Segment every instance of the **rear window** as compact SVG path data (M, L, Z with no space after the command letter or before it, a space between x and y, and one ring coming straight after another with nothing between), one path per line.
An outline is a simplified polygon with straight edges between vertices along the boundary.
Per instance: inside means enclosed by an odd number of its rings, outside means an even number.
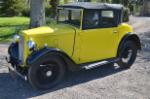
M107 10L103 9L105 10L86 10L84 11L83 24L83 29L88 29L103 28L107 28L116 27L120 20L120 16L118 15L120 15L120 11L111 10Z
M102 17L113 18L114 18L114 15L113 11L102 11Z
M116 22L115 23L115 18L114 11L108 10L102 10L101 13L101 27L110 27L114 26Z

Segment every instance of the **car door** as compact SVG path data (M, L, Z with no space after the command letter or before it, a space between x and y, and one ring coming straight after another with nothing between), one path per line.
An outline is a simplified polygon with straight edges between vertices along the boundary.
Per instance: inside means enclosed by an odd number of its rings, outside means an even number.
M115 14L113 10L103 10L99 11L91 10L87 10L89 11L84 11L83 28L82 32L80 32L81 41L80 52L80 62L82 63L94 61L101 60L109 58L112 58L116 56L117 48L117 41L118 37L117 28L115 23L116 19L115 18Z

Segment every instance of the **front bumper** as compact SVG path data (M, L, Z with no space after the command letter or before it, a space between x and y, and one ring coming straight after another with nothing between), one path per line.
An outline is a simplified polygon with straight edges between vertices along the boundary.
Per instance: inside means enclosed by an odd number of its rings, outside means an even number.
M10 72L19 76L26 81L27 81L27 76L22 74L23 73L21 73L14 67L10 64L7 66ZM5 59L8 61L8 58Z
M8 54L10 55L6 57L6 61L9 63L8 67L10 72L16 74L22 78L22 79L27 80L27 75L26 77L27 72L27 68L26 70L25 68L21 67L21 61L19 61L19 54L18 47L18 43L12 43L8 49Z

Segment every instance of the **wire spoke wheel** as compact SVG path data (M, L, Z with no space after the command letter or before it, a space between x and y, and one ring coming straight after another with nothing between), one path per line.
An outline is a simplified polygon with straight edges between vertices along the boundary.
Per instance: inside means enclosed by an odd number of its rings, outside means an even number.
M127 63L131 60L133 54L133 50L131 49L126 49L123 54L121 58L122 62Z
M57 56L54 54L50 54L43 56L43 57L30 66L28 73L28 78L30 83L34 88L39 89L46 90L51 88L57 85L64 77L66 70L64 62Z
M39 83L45 85L52 83L54 81L56 80L54 79L57 79L59 71L59 68L56 63L48 62L46 63L42 63L44 64L40 65L39 69L37 71L37 78Z
M120 67L127 68L131 67L131 66L134 62L136 58L137 54L137 48L136 44L132 41L126 41L124 44L123 48L121 48L120 54L119 58L121 59L117 62Z

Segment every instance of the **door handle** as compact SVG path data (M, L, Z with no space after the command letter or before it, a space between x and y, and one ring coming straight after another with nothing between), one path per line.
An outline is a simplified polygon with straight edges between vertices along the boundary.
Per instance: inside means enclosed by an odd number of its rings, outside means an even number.
M119 31L115 30L114 29L113 33L117 33Z

